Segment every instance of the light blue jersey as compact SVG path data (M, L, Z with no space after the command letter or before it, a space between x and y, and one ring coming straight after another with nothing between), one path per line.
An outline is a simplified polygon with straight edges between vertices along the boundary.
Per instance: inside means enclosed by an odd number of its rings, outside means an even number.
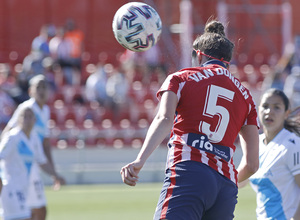
M256 212L258 220L266 219L279 220L285 220L293 217L300 201L300 188L296 183L294 177L295 175L300 174L300 138L294 134L283 128L277 135L268 145L264 145L265 134L260 134L259 160L260 162L258 171L250 178L250 182L257 195L257 207Z

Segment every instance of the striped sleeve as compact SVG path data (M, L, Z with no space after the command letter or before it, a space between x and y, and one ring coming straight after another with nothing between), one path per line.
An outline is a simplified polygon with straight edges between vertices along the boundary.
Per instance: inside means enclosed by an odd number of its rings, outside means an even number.
M180 93L182 88L184 84L184 83L179 76L183 72L176 72L178 73L171 74L167 77L159 90L156 95L157 95L157 98L160 102L161 97L163 93L163 92L167 91L171 91L175 93L177 96L179 101L180 97Z

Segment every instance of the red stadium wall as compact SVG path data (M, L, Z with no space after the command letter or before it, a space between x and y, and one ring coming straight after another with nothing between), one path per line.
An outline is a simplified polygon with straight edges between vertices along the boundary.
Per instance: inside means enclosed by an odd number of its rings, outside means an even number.
M89 62L97 62L98 54L103 51L108 53L110 61L114 62L117 53L124 51L114 38L111 27L113 16L116 10L122 5L129 1L121 0L112 0L108 2L107 0L90 0L86 1L78 0L0 0L0 62L10 62L15 63L22 62L23 58L28 54L33 38L38 35L40 27L44 24L48 23L52 23L57 26L62 26L67 18L71 18L75 20L78 26L85 34L85 50L91 54ZM264 14L246 13L250 7L244 7L244 11L236 12L232 11L228 14L229 22L229 36L236 43L237 54L243 53L249 56L248 62L254 62L256 54L262 54L266 59L273 53L280 55L282 47L280 28L282 20L280 14ZM217 17L217 13L216 6L219 1L215 0L192 0L193 6L193 21L196 26L195 35L200 33L207 19L211 16ZM179 23L179 6L180 0L150 0L145 2L155 7L161 15L164 27L167 27L172 24ZM295 13L296 9L300 9L300 2L297 0L291 0L290 2L294 11L292 20L296 21L300 19L300 13ZM300 34L300 27L295 21L293 24L293 34ZM243 1L237 0L226 0L227 3L233 5L242 5ZM247 2L257 5L265 2L270 4L269 1L252 0ZM173 34L172 38L176 46L179 40L179 35ZM281 0L275 0L271 3L278 6L284 2ZM262 34L257 33L257 28L261 28ZM160 42L163 48L163 42ZM17 53L10 53L13 51Z

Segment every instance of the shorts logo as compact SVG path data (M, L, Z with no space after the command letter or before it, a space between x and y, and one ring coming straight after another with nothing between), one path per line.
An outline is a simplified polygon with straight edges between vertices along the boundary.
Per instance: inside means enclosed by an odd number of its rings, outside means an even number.
M188 136L187 141L187 145L191 146L197 149L214 154L214 155L218 156L228 162L231 159L230 154L230 148L225 146L219 145L214 144L210 143L208 138L206 135L191 133L189 133Z

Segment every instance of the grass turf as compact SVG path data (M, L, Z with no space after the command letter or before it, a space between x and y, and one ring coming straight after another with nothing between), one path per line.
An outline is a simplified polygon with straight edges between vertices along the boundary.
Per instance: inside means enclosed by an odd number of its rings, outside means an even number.
M120 220L143 220L152 219L156 206L162 184L163 183L140 183L135 187L130 187L122 184L98 185L76 185L64 186L60 191L53 191L50 187L46 187L46 194L48 202L48 215L47 220L84 220L88 219L93 220ZM249 185L239 190L238 203L236 207L235 216L235 220L251 220L256 219L255 214L255 194Z

